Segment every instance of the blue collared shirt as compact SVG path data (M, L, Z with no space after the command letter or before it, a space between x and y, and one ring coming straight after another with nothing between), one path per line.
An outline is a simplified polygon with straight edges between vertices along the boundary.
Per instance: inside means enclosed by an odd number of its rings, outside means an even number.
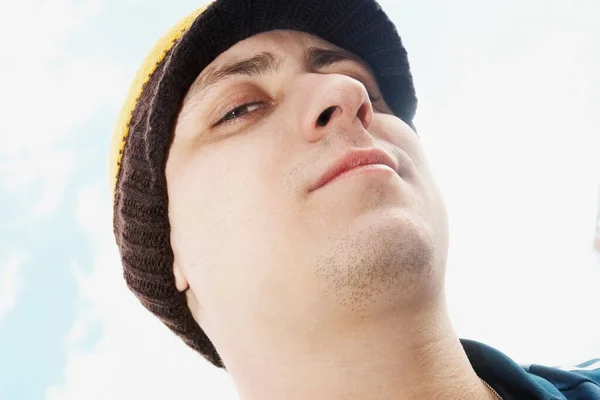
M531 399L556 400L562 399L577 400L600 400L600 358L590 360L571 368L558 368L534 364L526 365L520 365L498 350L485 344L470 339L459 339L476 373L492 387L506 400L527 400Z

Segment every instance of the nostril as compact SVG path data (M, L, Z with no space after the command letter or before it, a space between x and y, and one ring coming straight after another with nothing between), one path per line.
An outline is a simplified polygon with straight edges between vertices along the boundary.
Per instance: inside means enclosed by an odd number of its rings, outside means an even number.
M372 120L372 113L373 112L369 113L369 109L370 105L366 102L364 102L359 109L357 113L357 116L365 129L369 129L368 128Z
M337 107L338 106L331 106L325 110L321 113L317 120L317 125L321 127L324 127L329 121L331 117L331 116Z

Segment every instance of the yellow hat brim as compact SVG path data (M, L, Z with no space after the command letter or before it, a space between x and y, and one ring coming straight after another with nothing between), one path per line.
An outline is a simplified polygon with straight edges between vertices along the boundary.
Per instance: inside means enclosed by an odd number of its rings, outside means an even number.
M112 137L110 145L109 162L109 170L112 193L114 199L124 149L129 132L130 122L138 101L142 94L143 90L158 66L162 62L166 55L183 35L190 27L200 14L204 12L210 3L209 3L197 9L186 17L182 19L166 33L163 37L158 40L144 60L141 66L137 72L128 92L125 101L118 118Z

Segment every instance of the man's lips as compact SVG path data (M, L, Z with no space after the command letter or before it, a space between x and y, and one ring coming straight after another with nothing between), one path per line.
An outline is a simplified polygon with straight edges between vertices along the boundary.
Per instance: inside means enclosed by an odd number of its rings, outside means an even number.
M388 153L381 149L375 148L370 148L368 149L354 149L347 152L340 157L337 158L331 165L319 178L311 187L310 192L316 190L325 185L337 177L345 172L361 166L378 164L387 166L397 172L397 163Z

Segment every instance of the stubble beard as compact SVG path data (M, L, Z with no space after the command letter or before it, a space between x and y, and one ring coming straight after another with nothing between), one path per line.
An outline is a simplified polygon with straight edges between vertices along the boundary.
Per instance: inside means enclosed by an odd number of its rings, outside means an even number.
M440 250L433 231L422 219L402 214L379 225L375 224L353 230L332 240L324 253L318 258L315 276L321 281L324 298L331 299L345 312L357 317L365 317L377 312L384 312L390 308L407 307L426 301L441 283L436 277L440 277Z

